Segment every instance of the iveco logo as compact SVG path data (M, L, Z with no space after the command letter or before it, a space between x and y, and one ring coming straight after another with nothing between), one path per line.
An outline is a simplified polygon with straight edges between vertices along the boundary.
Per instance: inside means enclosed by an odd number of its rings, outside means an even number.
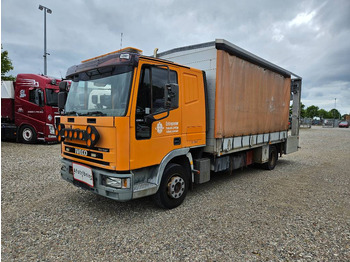
M81 155L87 156L88 155L88 151L87 150L79 149L75 148L75 153Z

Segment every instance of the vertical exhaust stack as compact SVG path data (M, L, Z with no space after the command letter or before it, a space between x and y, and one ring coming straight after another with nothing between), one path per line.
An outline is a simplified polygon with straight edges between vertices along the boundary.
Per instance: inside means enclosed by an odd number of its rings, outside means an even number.
M157 58L157 53L159 49L157 48L155 48L154 51L154 56L153 54L154 58Z

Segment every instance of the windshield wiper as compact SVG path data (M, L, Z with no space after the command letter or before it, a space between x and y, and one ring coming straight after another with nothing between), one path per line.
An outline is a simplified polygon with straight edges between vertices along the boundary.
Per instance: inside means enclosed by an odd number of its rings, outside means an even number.
M90 116L94 115L99 116L104 116L108 115L100 111L91 111L93 112L88 112L85 114L84 115Z
M82 114L75 112L77 111L68 111L70 112L66 112L65 115L75 115L78 116Z

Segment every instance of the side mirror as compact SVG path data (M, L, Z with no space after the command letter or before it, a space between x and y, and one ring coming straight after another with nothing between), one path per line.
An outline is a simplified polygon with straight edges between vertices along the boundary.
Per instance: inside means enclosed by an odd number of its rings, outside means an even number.
M172 83L168 83L170 84L166 84L164 92L165 98L165 108L168 109L174 109L178 108L179 104L179 88L178 84Z
M35 104L37 104L39 106L44 106L44 98L43 91L39 89L35 89L34 93L35 95Z
M67 89L68 83L64 81L61 81L59 84L58 102L58 106L59 110L63 110L64 109L67 98Z
M45 104L44 93L40 88L38 92L39 94L39 106L44 106Z
M61 111L62 110L64 109L67 98L67 92L59 92L58 95L58 107Z
M61 81L59 84L59 88L60 92L64 92L67 91L67 82L65 81Z

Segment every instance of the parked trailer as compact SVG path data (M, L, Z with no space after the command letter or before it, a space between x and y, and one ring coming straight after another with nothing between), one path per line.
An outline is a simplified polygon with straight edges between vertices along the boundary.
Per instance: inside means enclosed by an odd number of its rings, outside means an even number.
M1 120L2 140L11 139L27 143L33 143L37 141L52 142L57 141L55 134L54 123L54 117L59 114L57 105L58 87L60 80L41 75L31 74L18 74L15 82L11 81L1 81Z
M140 55L140 50L129 48L84 61L79 65L68 68L67 78L73 82L66 102L65 83L60 85L59 104L66 111L58 127L57 135L62 144L62 178L75 185L115 200L124 201L154 194L154 201L160 206L166 208L174 208L182 203L188 190L194 184L204 183L210 181L210 172L232 170L255 163L261 163L266 169L273 170L279 155L297 152L299 140L298 122L300 109L301 78L224 40L218 39L213 42L178 48L150 57ZM291 135L288 135L289 109L291 96L293 100L293 117Z

